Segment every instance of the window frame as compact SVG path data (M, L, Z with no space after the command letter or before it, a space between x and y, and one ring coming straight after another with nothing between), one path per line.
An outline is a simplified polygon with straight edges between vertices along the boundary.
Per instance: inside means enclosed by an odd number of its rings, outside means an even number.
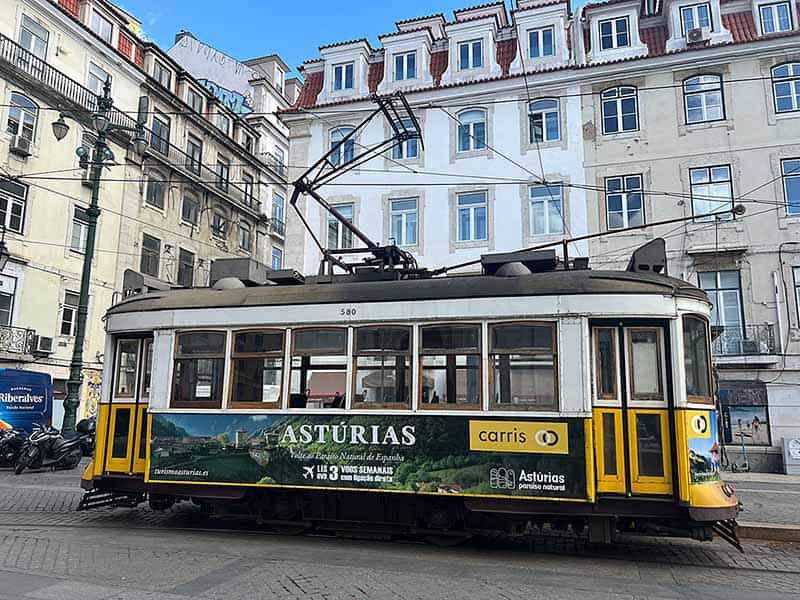
M528 143L534 145L550 143L561 141L561 101L557 98L547 97L543 97L530 101L527 107L528 125ZM551 115L555 113L556 124L557 128L557 136L551 139L548 134L548 115ZM542 138L539 140L536 139L535 121L537 116L541 116ZM540 104L546 102L555 102L555 108L535 108L535 105Z
M230 117L219 110L216 114L215 123L214 121L215 127L225 135L228 136L230 135L231 127L232 122Z
M187 91L187 97L186 101L190 108L199 114L203 115L204 100L203 95L192 88L188 86Z
M332 92L342 92L354 89L355 79L355 65L354 61L347 61L349 62L337 63L332 66ZM348 67L349 69L349 86L348 83Z
M121 398L123 399L136 397L136 393L139 387L139 383L141 364L141 338L126 338L122 337L115 340L116 348L114 367L114 378L112 392L113 399ZM134 376L133 385L129 392L124 393L119 390L121 366L122 344L135 344L135 359L133 372Z
M329 250L350 249L354 247L354 236L341 222L332 215L329 214L325 222L325 238ZM355 225L356 215L356 206L354 201L331 204L331 207L341 213L341 207L351 207L353 216L349 222ZM330 227L332 223L336 225L337 229L337 243L335 247L330 246ZM345 237L345 231L351 236L348 245L344 245Z
M194 286L194 275L196 254L182 247L178 247L178 256L176 276L176 283L180 286L190 288ZM185 268L189 264L191 268L190 272L191 280L188 284L181 280L182 273L186 273ZM191 258L191 262L184 260L185 255L189 255Z
M714 30L714 21L712 8L710 2L699 2L691 4L682 5L679 10L681 25L681 29L683 36L686 36L691 29L699 28L701 29L705 28L700 24L700 14L699 9L704 6L707 10L708 18L708 28L712 33ZM698 24L693 27L688 29L685 16L686 11L691 12L693 22Z
M140 259L140 272L146 275L159 278L160 274L162 241L161 239L143 232L142 237ZM148 239L158 241L158 253L153 256L153 249L146 249L145 243ZM144 269L145 264L145 260L150 261L156 260L155 274ZM148 254L147 258L144 256Z
M408 197L406 198L393 198L389 199L389 237L394 239L397 246L406 247L414 247L419 245L419 197ZM414 239L413 244L406 239L406 232L408 224L408 215L414 214ZM394 205L397 202L408 202L413 200L414 204L414 209L399 209L395 210ZM401 227L400 232L402 235L402 241L395 235L394 226L394 222L395 216L400 216L401 222Z
M552 24L547 26L532 28L528 30L528 59L541 59L556 55L556 45L555 28ZM545 32L549 31L551 39L550 41L552 52L549 54L543 52L545 47L544 42ZM533 52L534 45L533 44L534 35L536 36L537 42L537 47L541 50L539 54L534 55Z
M212 210L210 229L212 238L220 240L227 240L229 232L228 229L230 221L227 215L218 209Z
M345 125L331 128L328 135L329 160L335 166L342 166L352 162L355 156L355 136L352 135L355 128ZM342 137L334 142L334 136L340 136Z
M664 328L659 326L642 325L638 326L625 327L626 369L627 373L626 382L628 403L644 403L666 405L668 401L668 389L665 379L667 372L667 366L665 360L666 354L664 344ZM656 332L656 355L658 367L658 395L637 394L634 387L633 382L635 367L635 359L633 351L633 334L639 332Z
M231 337L228 330L212 329L203 329L199 330L179 330L175 332L172 356L170 389L169 408L185 409L189 408L214 409L222 409L225 395L225 382L230 342ZM209 353L203 354L188 355L185 360L194 359L222 360L222 377L220 383L219 400L182 402L176 400L176 377L177 373L176 362L183 357L178 352L179 343L181 335L201 334L203 333L223 334L224 338L224 346L222 354L218 355Z
M6 125L5 131L15 137L26 139L32 146L36 137L40 111L39 105L26 94L20 91L12 90L9 97L9 102ZM17 113L16 132L11 132L11 127L12 113ZM30 129L30 138L25 134L26 126ZM25 106L24 102L19 99L23 99L28 102L31 106Z
M229 388L227 396L227 407L233 409L280 409L284 407L285 391L284 385L286 380L287 365L286 354L287 338L292 335L293 330L284 328L267 328L234 329L230 333L229 364ZM281 364L279 380L279 395L277 401L271 402L240 401L234 400L234 393L236 377L236 361L241 359L276 358L280 358ZM282 337L281 347L280 351L262 352L250 352L236 353L236 335L248 333L280 333Z
M486 67L483 55L483 51L484 41L482 37L469 40L459 41L457 47L457 55L459 71L467 71L479 69ZM465 46L467 49L467 66L464 65L462 50ZM480 61L476 64L475 59L476 55L475 50L475 45L479 45L479 51L477 55Z
M68 289L65 289L62 297L60 313L61 317L59 321L59 337L73 338L75 335L75 331L77 324L78 313L80 309L80 293L76 291ZM68 304L67 299L68 295L72 295L77 298L77 302L74 304ZM64 333L63 330L65 321L69 323L69 333ZM65 318L65 310L70 310L71 317L68 322Z
M337 372L344 371L345 375L345 396L350 391L350 385L347 375L350 370L351 350L352 346L351 341L352 327L348 326L326 325L319 326L309 325L292 328L289 332L290 338L288 359L289 379L287 409L294 411L320 410L325 411L341 409L325 408L326 407L315 408L309 408L307 404L302 408L295 408L291 407L291 398L292 392L291 379L294 368L293 363L295 356L295 349L296 333L306 331L344 331L345 335L345 349L344 354L334 356L343 358L343 369L336 365L339 368L325 369L327 368L319 369L321 371L330 371ZM343 408L348 407L352 400L348 397L345 397ZM335 355L300 355L297 357L308 356L333 356ZM304 394L306 390L302 390L299 394ZM312 363L311 370L315 367ZM306 381L307 387L310 381ZM308 403L308 397L305 402ZM298 370L302 370L302 366Z
M796 158L787 158L781 159L781 175L785 206L786 215L793 217L800 217L800 156ZM789 196L789 191L787 185L788 181L797 179L797 197L794 203L796 206L795 210L789 210L792 205ZM787 174L785 165L790 162L796 162L798 166L796 170Z
M720 269L712 271L702 271L698 272L698 288L702 289L708 296L710 291L718 301L721 297L721 292L728 291L737 291L737 304L739 320L737 324L739 334L743 336L747 326L743 294L741 271L740 269ZM717 326L728 327L723 319L725 311L719 312L717 304L709 297L717 318L713 323L709 315L709 326L713 327ZM720 274L725 272L736 273L737 281L737 287L723 287ZM713 273L715 278L714 287L705 289L702 285L702 275ZM711 340L712 346L714 340Z
M711 73L700 73L683 79L682 86L685 123L687 126L724 121L727 119L727 113L725 101L724 84L723 78L721 74ZM701 102L704 119L691 121L689 115L688 98L691 96L699 96L704 99ZM721 114L718 118L708 118L708 105L705 100L705 94L719 93ZM711 89L703 89L696 91L687 91L687 85L690 81L710 77L716 78L718 87ZM706 82L700 82L696 85L703 86L713 85Z
M482 108L476 107L463 110L456 114L456 154L465 154L479 152L485 152L489 149L487 144L489 135L488 110ZM462 120L469 113L482 114L482 120L476 119L472 119L466 122ZM461 143L462 137L462 128L467 128L468 147L464 148ZM480 142L475 130L478 124L483 124L483 141Z
M155 109L153 116L151 134L150 146L159 153L165 156L169 155L171 131L171 119L159 111Z
M188 193L188 192L183 195L181 203L181 222L192 226L193 227L197 227L199 223L200 205L201 207L199 200L195 197L193 193ZM186 219L184 207L187 203L187 202L194 205L193 220Z
M271 250L271 266L272 270L279 270L283 269L283 251L280 247L272 245ZM279 263L278 267L275 266L276 250L278 253Z
M455 215L456 223L455 225L456 243L473 243L488 242L490 235L489 194L488 190L477 190L457 193L455 200ZM485 209L485 236L481 238L477 237L475 211L481 207ZM464 239L461 234L461 220L460 215L462 208L468 210L470 215L469 222L470 236ZM462 206L460 203L463 196L472 196L482 194L483 200L482 204L476 203Z
M800 266L793 266L792 268L796 307L796 312L797 322L800 326Z
M86 87L96 96L100 96L103 95L105 82L110 79L113 86L113 76L103 68L95 62L90 60L87 67L87 83ZM92 109L97 109L97 98L90 98L90 105ZM93 80L98 82L96 91L93 87L91 83ZM97 75L102 73L105 77L101 78Z
M238 224L238 249L248 253L252 253L252 247L253 243L252 234L252 227L247 222L240 220Z
M418 338L416 351L417 357L417 362L416 366L418 374L417 395L417 408L418 412L429 411L484 411L484 383L486 379L484 355L483 322L467 321L452 321L444 320L436 323L419 323L418 328ZM477 367L478 375L478 398L475 404L459 404L458 402L448 403L446 398L440 398L439 403L423 402L424 394L424 357L429 356L435 357L448 355L461 356L479 356ZM478 327L478 344L477 353L463 353L459 351L449 352L425 353L423 345L423 331L427 328L445 328L448 327ZM443 367L428 367L447 371L447 365ZM459 367L456 365L456 373Z
M642 217L642 225L647 224L647 216L645 208L644 183L644 176L640 173L627 174L610 176L604 178L605 191L604 196L606 219L606 231L619 231L635 225L630 225L630 209L628 205L628 200L631 193L638 191L640 196L640 210ZM612 212L618 212L609 210L609 196L618 194L622 196L622 214L623 220L622 227L611 227L610 220L610 216ZM621 180L621 186L620 191L609 191L609 181L616 179ZM627 189L628 178L638 177L639 181L639 189Z
M593 375L592 379L593 383L593 399L598 406L603 405L612 404L617 407L621 406L621 389L619 327L608 325L594 325L592 328L592 342L593 354L592 367ZM602 330L610 331L612 335L613 359L614 372L613 375L614 387L613 394L601 393L602 386L601 381L602 373L601 373L599 339L598 332Z
M688 171L688 178L693 222L710 222L713 220L708 216L712 212L719 212L723 208L717 208L704 214L698 214L695 209L695 200L706 202L716 202L721 205L722 201L711 200L710 197L699 198L695 198L695 186L711 185L722 183L728 183L729 191L730 208L732 209L735 204L733 185L733 170L731 164L715 164L706 166L690 167ZM703 183L692 183L692 177L693 172L701 171L707 169L709 182ZM726 168L728 171L728 179L721 181L713 181L712 176L713 169ZM731 214L715 217L720 220L733 220L735 215Z
M711 336L710 325L709 320L699 315L689 313L681 315L682 341L682 345L684 353L683 360L684 389L687 401L696 403L714 405L714 399L713 378L711 373L712 365ZM687 389L688 381L686 370L685 342L686 338L686 323L689 319L698 321L703 325L705 333L705 358L707 367L706 374L706 384L710 393L708 397L689 394Z
M162 175L157 172L151 172L147 178L147 183L145 191L144 200L145 205L162 212L166 210L168 186ZM151 201L155 196L156 200L161 199L158 203ZM156 197L156 192L160 190Z
M371 324L364 324L351 327L352 342L351 346L352 350L349 354L350 368L352 373L349 408L356 410L362 409L367 410L396 410L411 411L413 406L414 392L414 325L409 323L395 324L389 322ZM356 397L358 366L358 357L371 357L372 356L405 356L408 367L407 377L408 399L407 403L399 402L356 402ZM359 354L357 347L357 338L359 329L385 329L407 329L409 336L409 345L406 354L399 351L382 353L374 351Z
M187 134L186 155L186 168L193 173L200 175L202 169L203 141L190 133Z
M638 100L638 87L629 85L621 85L603 90L600 94L602 130L603 135L615 135L632 133L639 131L641 127ZM624 118L623 103L627 98L632 98L634 104L636 125L631 129L624 129ZM609 132L606 128L606 105L611 102L614 102L616 113L615 112L617 129ZM614 97L605 97L612 92L616 93ZM627 93L632 89L633 93Z
M253 208L256 203L256 185L255 178L249 173L243 171L241 176L242 180L242 187L243 201L248 207Z
M71 220L70 239L70 243L69 250L77 254L85 255L86 251L86 245L88 237L88 229L89 225L88 216L84 207L79 205L73 205L73 215ZM76 248L74 245L76 229L76 224L80 231L79 235L81 244L81 248ZM78 214L83 212L83 218Z
M218 154L217 157L215 169L215 180L214 184L216 188L228 194L230 183L230 174L231 164L230 160L223 156Z
M630 19L628 15L623 16L616 16L605 19L598 20L598 38L601 51L609 51L624 48L632 47ZM603 37L602 28L604 23L611 23L612 28L611 35L612 46L604 47L603 42ZM627 43L623 45L618 44L618 38L621 32L617 26L619 22L624 22L625 26L624 31L627 39Z
M548 182L545 184L532 184L528 186L528 198L529 220L528 218L529 237L541 237L559 235L563 235L565 228L564 200L563 193L564 186L562 182ZM544 204L544 209L545 221L547 225L545 232L536 232L534 225L534 216L535 218L534 204ZM555 195L558 195L558 210L560 226L557 231L552 231L550 220L550 205L555 202ZM533 198L534 190L538 190L544 188L547 192L547 197L539 198ZM553 190L557 190L557 194L553 193Z
M770 70L770 74L772 86L773 105L776 115L780 115L792 113L800 111L800 61L790 61L775 65ZM788 83L791 89L790 96L792 108L785 110L781 110L778 105L778 99L777 86L782 83ZM787 76L779 76L776 78L775 72L782 67L787 67Z
M114 28L114 24L112 20L107 17L95 8L92 8L91 15L88 25L89 29L102 40L111 45L113 44ZM107 39L103 33L103 25L106 25L108 29L108 36ZM99 23L99 32L95 27L95 22Z
M17 38L17 42L25 51L29 52L32 56L41 61L47 61L47 57L49 46L50 31L41 24L35 19L24 13L21 16L19 30ZM22 37L24 31L28 33L33 44L32 48L27 47L23 42ZM37 40L43 43L44 47L43 56L39 56L35 49ZM44 38L39 34L43 32L47 35ZM37 29L40 31L35 31Z
M771 2L758 4L759 25L762 35L770 35L792 31L794 27L794 17L792 13L792 6L790 2L786 1L780 1L778 2ZM779 24L780 22L780 17L778 13L778 7L785 5L789 20L789 25L788 29L781 29ZM765 30L764 23L764 11L766 8L771 14L774 24L779 26L773 30L769 32Z
M163 87L171 91L172 81L172 71L159 60L155 59L153 67L153 78Z
M403 81L411 81L417 79L417 54L416 49L412 51L406 51L395 53L393 57L394 81L398 82ZM413 57L413 74L409 76L409 59ZM402 65L401 73L397 68Z
M20 183L8 181L0 181L0 200L5 200L6 204L5 215L0 221L7 231L16 233L24 236L25 222L27 214L27 201L29 189L28 185ZM14 216L14 207L18 207L19 211L19 228L15 228L10 225ZM23 197L9 190L10 186L20 187L25 192Z
M0 298L8 298L8 308L0 310L0 326L13 326L14 322L14 313L18 278L4 273L0 273L0 279L4 283L0 288ZM13 290L10 292L6 290L11 289ZM10 284L7 288L6 283Z

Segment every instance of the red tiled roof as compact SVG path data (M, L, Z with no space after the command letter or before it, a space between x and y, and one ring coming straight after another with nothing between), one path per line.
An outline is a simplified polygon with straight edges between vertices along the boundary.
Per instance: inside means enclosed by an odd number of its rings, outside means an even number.
M517 38L506 39L496 42L496 54L497 62L501 67L503 75L506 76L509 74L511 64L516 57L517 53Z
M436 13L434 14L418 17L405 19L397 21L396 20L396 24L403 24L417 21L421 21L426 20L437 17L440 17L441 19L447 21L443 13Z
M80 14L80 6L78 0L59 0L58 4L68 11L73 17L79 18Z
M384 62L377 63L372 63L369 65L368 80L368 85L370 93L375 93L380 83L384 77Z
M363 42L366 43L369 48L372 49L367 38L359 38L357 39L349 40L328 44L319 46L320 50L324 49L331 48L348 45L350 44Z
M442 50L444 51L431 52L430 69L436 88L440 85L442 75L447 69L449 57L449 50Z
M324 71L320 71L308 74L305 78L304 84L293 107L291 108L307 108L316 105L318 94L323 90L324 76Z
M641 29L640 34L641 40L648 46L648 56L659 56L665 54L666 41L668 37L667 25L663 24L655 26Z
M728 29L731 33L735 42L750 41L754 40L758 38L758 34L753 17L752 12L748 11L734 13L722 14L722 18L723 26Z
M453 11L454 15L457 15L461 13L491 7L501 5L505 6L505 1L496 1L463 8L457 9Z

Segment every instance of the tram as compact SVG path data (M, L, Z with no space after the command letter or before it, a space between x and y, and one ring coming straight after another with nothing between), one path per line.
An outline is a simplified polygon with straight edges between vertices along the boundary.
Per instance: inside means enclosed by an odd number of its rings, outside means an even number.
M283 530L360 531L459 540L478 530L528 531L539 526L587 531L591 540L610 541L618 531L710 540L715 533L735 545L738 501L732 488L722 481L710 351L709 302L703 291L686 282L647 270L595 271L579 262L556 266L555 252L486 256L480 274L415 278L385 270L302 277L284 271L268 273L266 283L227 278L210 288L148 292L125 299L107 311L106 357L94 460L83 473L84 507L146 503L159 510L188 499L217 514L246 514Z

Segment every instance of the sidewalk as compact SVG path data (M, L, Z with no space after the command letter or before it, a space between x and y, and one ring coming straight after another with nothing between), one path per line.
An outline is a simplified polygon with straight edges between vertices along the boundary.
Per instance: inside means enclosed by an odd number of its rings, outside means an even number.
M800 476L766 473L737 473L725 472L721 475L725 481L733 486L742 505L742 510L738 519L740 537L745 538L781 541L800 542Z

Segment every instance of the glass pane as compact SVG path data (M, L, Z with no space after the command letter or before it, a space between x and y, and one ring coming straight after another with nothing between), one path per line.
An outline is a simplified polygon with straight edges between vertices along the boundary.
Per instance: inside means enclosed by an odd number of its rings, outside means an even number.
M127 453L129 432L129 428L131 420L131 408L117 408L114 419L114 431L111 458L127 458Z
M154 346L152 341L145 341L145 360L142 378L143 380L141 385L142 391L143 398L149 398L150 394L152 374L153 356L153 350Z
M133 396L135 390L137 369L138 349L138 340L126 340L119 342L119 350L117 372L116 394L120 396Z
M659 359L658 336L656 330L636 330L630 332L630 347L632 367L632 385L634 397L661 398L661 371Z
M429 405L447 404L470 405L478 406L480 399L480 355L458 355L450 354L435 356L425 356L422 361L422 403Z
M142 414L140 426L139 445L139 453L138 458L142 460L146 459L146 452L148 440L147 435L147 411L143 409Z
M607 328L595 329L596 341L596 366L597 398L617 398L617 391L616 387L617 379L616 348L614 330Z
M233 402L268 403L276 403L280 401L281 393L281 378L284 361L280 358L251 358L234 360L233 390L231 400Z
M224 354L225 350L225 342L226 334L221 332L198 332L196 333L186 333L178 335L178 341L177 354L183 356L191 355L214 354Z
M356 353L363 353L363 352L392 354L401 353L406 354L410 352L410 346L411 332L410 328L404 327L363 327L356 330Z
M466 326L443 326L425 327L421 328L422 346L422 354L468 353L472 351L479 352L480 346L480 325L468 325Z
M394 404L399 403L409 407L410 403L411 369L408 357L397 355L382 355L378 356L361 356L357 358L355 378L356 386L354 402L382 404Z
M616 430L615 415L612 413L602 413L602 420L603 449L604 475L617 475Z
M235 335L234 348L234 353L238 354L243 353L282 353L284 346L284 332L280 331L263 331L259 332L253 332L239 333Z
M341 408L345 406L347 386L346 361L346 356L297 356L292 358L289 408Z
M294 332L293 352L294 356L307 355L338 354L347 354L347 330L343 329L305 329Z
M526 324L516 323L504 325L494 325L490 327L491 350L495 353L518 353L522 351L542 351L546 353L553 353L554 324Z
M664 472L662 440L661 416L657 414L635 414L636 424L638 467L639 476L656 477L664 477Z
M684 359L686 378L686 390L687 396L695 396L710 398L708 350L707 328L703 320L693 317L684 317L683 322L684 348Z
M220 402L224 367L224 359L202 358L198 359L179 359L175 361L174 390L173 401L180 403L203 402Z
M555 362L553 356L494 354L490 357L493 370L493 379L494 385L492 401L499 406L506 405L509 410L523 408L530 409L555 410L558 406L555 382Z

